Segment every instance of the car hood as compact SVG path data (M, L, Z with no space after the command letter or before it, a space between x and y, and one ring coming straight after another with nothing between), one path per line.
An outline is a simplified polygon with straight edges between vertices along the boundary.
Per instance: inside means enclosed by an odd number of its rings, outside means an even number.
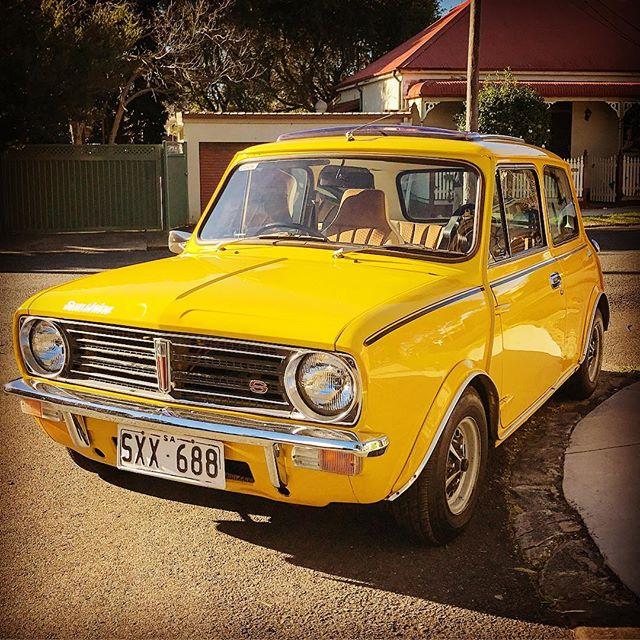
M423 287L444 276L426 272L423 265L417 269L404 260L382 262L369 255L358 261L351 258L337 259L328 250L281 249L272 246L271 251L245 248L214 253L183 255L104 272L67 283L46 291L30 301L28 312L37 315L172 331L200 333L289 344L332 348L342 330L352 321L412 290Z

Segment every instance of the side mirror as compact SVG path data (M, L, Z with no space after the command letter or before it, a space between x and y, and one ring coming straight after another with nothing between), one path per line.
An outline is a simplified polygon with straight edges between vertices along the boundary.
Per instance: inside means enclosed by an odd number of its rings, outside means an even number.
M190 239L192 234L190 232L175 230L170 230L168 238L168 247L171 252L175 254L179 254L183 252L186 244Z

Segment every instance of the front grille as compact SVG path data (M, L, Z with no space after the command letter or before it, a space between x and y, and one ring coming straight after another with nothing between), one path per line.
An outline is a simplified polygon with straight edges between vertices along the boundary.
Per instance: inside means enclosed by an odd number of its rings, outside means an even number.
M65 322L59 325L65 330L71 354L69 364L64 375L65 379L108 388L115 388L147 395L169 396L179 402L221 407L272 410L289 413L292 409L283 388L284 371L287 359L294 350L289 348L206 336L148 331L107 325ZM159 378L155 344L158 339L167 341L169 346L169 372L170 386L167 393L159 393Z

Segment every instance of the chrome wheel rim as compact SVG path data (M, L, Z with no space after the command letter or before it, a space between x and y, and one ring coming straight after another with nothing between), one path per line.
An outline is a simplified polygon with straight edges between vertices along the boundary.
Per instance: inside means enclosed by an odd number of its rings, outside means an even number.
M597 376L600 358L601 342L601 337L598 325L595 325L592 331L587 351L587 373L590 381L593 382Z
M479 474L481 452L479 428L476 421L472 417L468 416L461 420L454 431L449 444L446 468L445 491L447 503L450 510L455 516L462 513L468 505L473 494Z

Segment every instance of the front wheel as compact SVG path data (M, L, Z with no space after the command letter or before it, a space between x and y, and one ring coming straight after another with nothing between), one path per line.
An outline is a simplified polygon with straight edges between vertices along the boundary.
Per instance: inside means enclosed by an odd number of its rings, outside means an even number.
M488 448L488 429L485 408L476 390L470 387L463 394L448 421L430 460L412 486L391 503L393 513L398 524L421 542L436 545L444 544L460 534L470 521L477 502L479 490L485 473Z

